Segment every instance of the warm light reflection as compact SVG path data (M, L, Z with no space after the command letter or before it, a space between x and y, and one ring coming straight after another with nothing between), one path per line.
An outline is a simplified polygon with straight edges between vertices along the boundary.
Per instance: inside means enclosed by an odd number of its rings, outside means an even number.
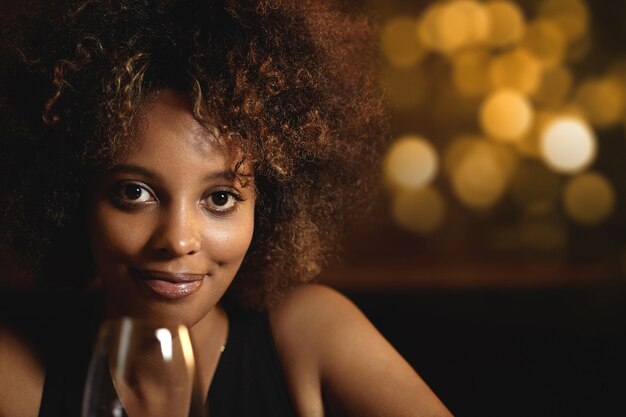
M409 68L413 66L424 56L425 50L418 40L416 33L416 20L409 17L399 17L386 22L382 30L381 39L381 47L383 54L390 64L398 68Z
M491 1L486 4L487 11L489 15L489 19L491 23L488 39L489 44L495 47L503 47L518 43L524 35L526 27L525 19L521 8L515 3L508 1Z
M485 144L477 146L473 146L469 149L467 154L463 155L457 166L455 166L452 175L452 182L453 188L458 198L466 205L472 208L483 209L488 208L495 204L500 198L505 190L508 180L508 171L493 148Z
M596 155L596 140L595 136L589 127L580 119L571 117L564 117L555 120L546 127L540 138L540 153L547 165L558 172L569 173L580 171L592 163Z
M523 41L523 47L540 60L546 67L551 67L562 62L565 56L567 46L567 42L559 27L551 21L546 19L541 19L533 21L529 24Z
M469 97L479 97L486 94L492 85L488 73L488 68L490 61L490 56L486 50L477 48L475 49L470 49L460 53L454 57L453 66L453 80L455 85L462 94Z
M191 340L188 328L181 324L178 328L178 335L181 345L184 358L187 368L189 375L193 375L196 371L195 366L195 359Z
M155 333L156 338L160 341L161 353L163 358L165 362L171 362L173 353L172 338L171 332L165 328L158 328Z
M570 42L578 40L585 36L588 32L589 24L589 12L586 4L581 0L542 0L539 4L539 15L555 22L560 28L563 33Z
M560 179L556 174L538 163L529 162L520 165L511 180L511 185L510 192L513 197L525 210L528 214L538 214L545 213L553 209L558 199L560 192Z
M498 88L509 88L514 89L528 95L536 91L540 85L542 72L542 67L539 61L533 55L523 48L518 49L505 53L494 58L491 62L489 68L489 74L493 87Z
M385 179L392 188L418 188L427 184L434 178L437 173L439 164L436 149L426 140L418 136L406 136L397 140L388 151L384 164Z
M392 215L395 222L400 226L410 231L420 234L428 234L433 232L442 225L445 217L446 207L444 199L436 189L429 186L416 190L403 190L399 192L394 196L392 208Z
M567 214L574 220L582 224L590 225L598 223L609 217L615 206L616 197L612 184L602 175L595 172L590 172L580 175L574 178L566 185L563 196L563 203Z
M611 78L596 79L588 80L581 85L576 93L575 102L582 110L590 122L595 126L602 128L607 128L612 126L621 122L624 114L625 103L624 88L618 78L609 77Z
M480 119L481 125L488 136L497 139L507 141L514 141L519 139L530 130L533 119L533 110L530 104L526 98L520 94L512 90L503 89L496 92L486 98L481 107L480 112Z

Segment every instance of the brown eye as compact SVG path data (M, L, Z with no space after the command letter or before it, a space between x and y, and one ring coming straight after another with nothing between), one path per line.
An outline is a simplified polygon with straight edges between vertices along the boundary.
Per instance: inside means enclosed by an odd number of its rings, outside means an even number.
M217 192L212 194L210 198L212 203L216 206L222 207L223 206L227 205L229 201L232 197L229 193L225 192Z
M141 187L135 184L129 184L124 187L122 191L123 195L123 197L129 200L136 200L141 198L144 191Z
M156 200L153 194L149 188L141 183L131 182L122 182L116 186L113 192L113 197L118 201L130 204L138 204L145 203Z
M227 214L238 208L237 207L239 202L243 200L239 195L233 192L229 191L215 191L207 196L204 204L207 209L215 213L220 214Z

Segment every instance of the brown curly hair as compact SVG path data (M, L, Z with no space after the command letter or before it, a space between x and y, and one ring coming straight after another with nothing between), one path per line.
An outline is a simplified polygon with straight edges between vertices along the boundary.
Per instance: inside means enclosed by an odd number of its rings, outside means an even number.
M29 261L41 283L75 287L93 278L94 272L85 238L84 217L85 191L93 177L127 150L144 104L155 92L171 87L189 96L195 118L241 148L252 165L258 194L253 242L230 291L245 305L262 309L294 285L314 278L335 252L341 231L365 208L375 181L379 158L387 136L383 108L376 84L371 21L351 6L312 2L184 0L165 3L154 0L64 0L54 2L40 13L20 19L4 34L1 48L2 72L0 99L2 231L6 240Z

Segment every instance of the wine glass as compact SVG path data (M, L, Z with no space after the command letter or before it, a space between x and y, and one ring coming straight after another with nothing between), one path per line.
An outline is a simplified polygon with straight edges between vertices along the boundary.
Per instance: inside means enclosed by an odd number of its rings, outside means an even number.
M160 325L146 320L125 317L106 321L101 327L91 361L86 382L82 407L82 417L207 417L208 413L202 401L203 396L200 391L192 346L188 330L185 326Z

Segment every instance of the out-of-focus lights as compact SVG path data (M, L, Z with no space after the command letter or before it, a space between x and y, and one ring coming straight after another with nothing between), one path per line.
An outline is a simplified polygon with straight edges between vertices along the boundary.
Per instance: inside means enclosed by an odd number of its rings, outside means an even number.
M608 77L608 78L588 80L581 85L576 93L575 102L582 110L590 122L597 127L604 128L610 127L622 121L625 105L624 89L619 79Z
M416 190L400 190L394 197L392 207L392 215L395 222L400 226L410 231L420 234L428 234L434 232L443 222L445 218L446 208L445 201L437 190L429 186Z
M497 155L490 146L476 146L471 148L468 154L464 155L458 165L454 167L452 178L452 186L459 200L470 208L485 209L491 207L500 199L506 187L508 180L507 170L502 164Z
M518 43L524 35L526 27L525 19L522 11L518 5L509 1L494 1L486 4L487 11L491 22L488 40L489 44L495 47L503 47L512 45Z
M438 17L437 34L436 40L438 49L447 52L453 52L465 46L484 41L486 39L490 29L490 25L489 16L485 7L481 4L475 1L469 0L457 0L449 3L442 7Z
M523 48L519 48L511 52L506 53L494 58L489 67L489 74L492 84L496 88L511 88L519 91L525 94L531 94L536 91L540 84L542 72L542 67L539 61L533 55Z
M596 139L590 128L581 119L570 117L563 117L555 120L546 127L540 139L540 149L541 155L548 166L558 172L567 173L571 173L579 171L585 168L592 163L596 155Z
M440 14L444 6L440 3L431 3L421 16L418 22L417 32L420 42L428 48L435 50L439 49L438 31L439 29Z
M489 90L491 86L491 82L488 73L488 68L490 60L489 54L483 49L470 49L459 53L454 57L453 66L453 80L455 85L462 94L469 97L479 97L485 95Z
M394 188L404 188L415 189L423 186L429 183L437 174L439 162L435 148L426 140L418 136L406 136L397 140L392 146L387 154L384 165L385 177L389 185Z
M480 121L484 131L491 137L497 139L505 141L516 141L529 131L533 120L533 110L527 99L519 93L513 90L503 89L495 92L484 100L480 110Z
M572 179L565 187L563 197L563 203L567 214L574 220L582 224L589 225L598 223L609 217L615 206L616 197L613 187L609 181L601 174L594 172L589 172L580 175Z
M571 72L568 67L560 65L543 70L542 79L538 90L534 93L533 97L538 104L553 107L557 107L563 104L569 93L573 82L573 77Z
M565 37L558 26L550 20L544 19L540 19L532 22L528 27L523 42L524 47L536 57L545 65L550 67L562 62L566 52L567 44Z
M415 65L425 54L425 49L419 42L416 33L417 21L409 17L397 17L387 22L382 29L381 40L381 48L384 55L390 64L398 68L409 68Z
M510 189L512 195L517 202L524 207L527 213L538 214L547 212L553 208L559 196L560 188L560 178L554 173L538 163L527 163L519 166L512 179Z
M539 15L555 22L570 42L575 41L583 37L587 34L589 26L589 12L587 6L583 0L544 0L540 2L539 11Z

